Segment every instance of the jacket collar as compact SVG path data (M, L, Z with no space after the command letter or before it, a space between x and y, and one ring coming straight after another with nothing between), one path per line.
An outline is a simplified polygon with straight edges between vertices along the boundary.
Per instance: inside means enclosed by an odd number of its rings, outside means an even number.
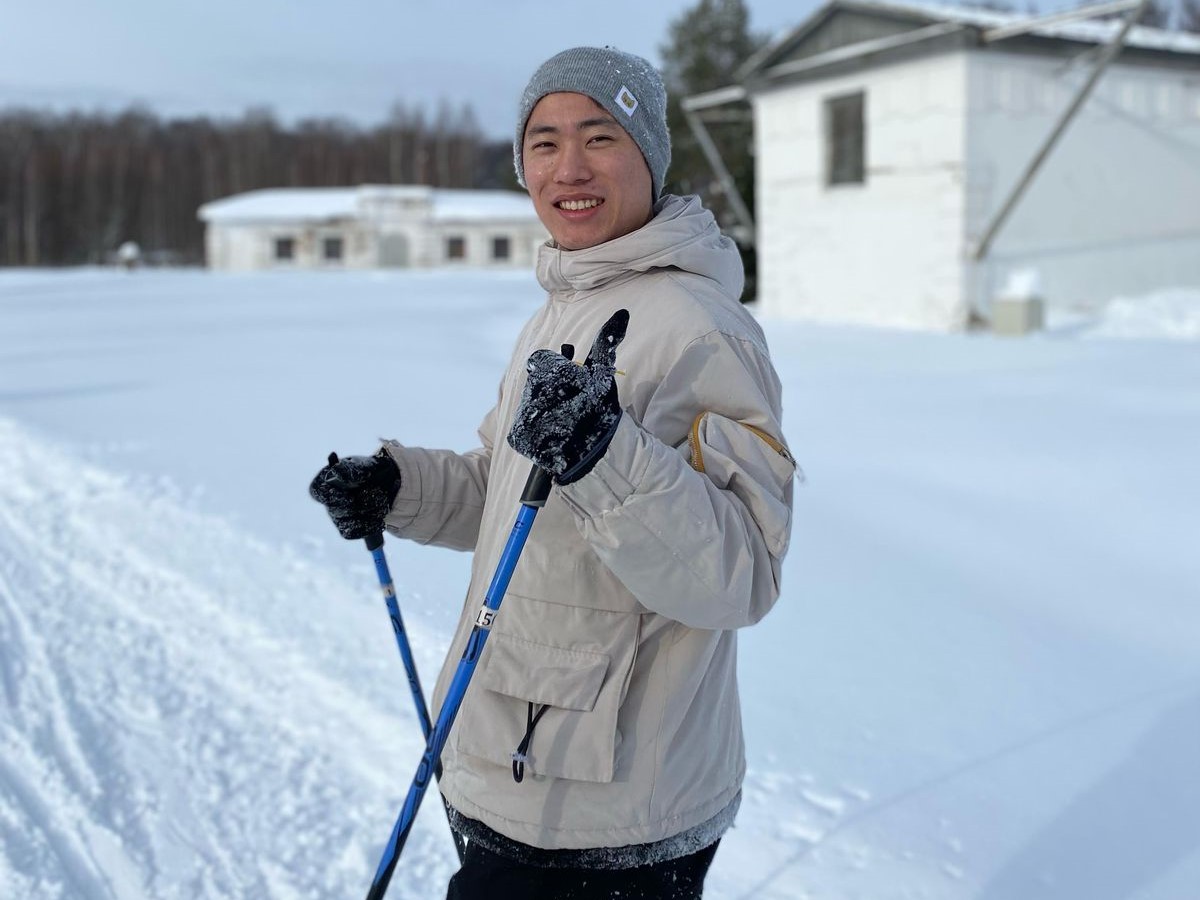
M696 196L681 197L666 194L655 206L654 215L646 225L622 237L582 250L563 250L549 242L539 247L536 268L537 278L544 289L553 295L575 294L617 284L654 269L677 269L716 280L727 294L738 298L744 285L744 275L740 257L733 241L721 233L714 218Z

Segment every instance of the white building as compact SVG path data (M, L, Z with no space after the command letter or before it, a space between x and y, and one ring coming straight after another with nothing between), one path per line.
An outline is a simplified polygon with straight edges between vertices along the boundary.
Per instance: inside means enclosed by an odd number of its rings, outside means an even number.
M742 87L753 108L757 173L756 214L760 301L765 312L793 317L940 329L965 328L973 313L987 319L991 300L1013 272L1036 270L1048 305L1094 305L1112 297L1170 286L1200 284L1200 36L1135 28L984 253L979 251L990 226L1122 23L1096 20L1049 23L1013 36L994 30L1030 19L972 9L849 0L833 0L795 29L776 40L742 68Z
M206 252L208 264L212 269L235 270L314 268L390 268L452 266L531 268L536 246L549 238L526 194L509 191L453 190L416 186L362 186L355 188L288 188L256 190L204 204L197 213L206 224Z

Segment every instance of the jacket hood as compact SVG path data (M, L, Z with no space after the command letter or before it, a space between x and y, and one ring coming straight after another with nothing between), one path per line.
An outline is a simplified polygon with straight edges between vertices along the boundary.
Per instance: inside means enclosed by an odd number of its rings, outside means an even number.
M543 288L551 294L591 290L657 269L676 269L716 281L723 293L735 299L740 298L744 285L744 271L740 255L733 240L722 234L711 212L704 207L698 197L666 195L656 204L654 217L644 226L622 237L583 250L565 250L548 243L539 247L536 268L537 277Z

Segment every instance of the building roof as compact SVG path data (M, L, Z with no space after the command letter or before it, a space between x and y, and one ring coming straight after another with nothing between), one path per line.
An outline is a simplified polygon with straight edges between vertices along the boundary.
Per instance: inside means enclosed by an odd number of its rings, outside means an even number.
M250 191L203 204L197 212L202 221L227 223L244 222L317 222L353 217L357 210L357 188L277 188Z
M441 189L433 191L433 217L435 221L524 220L537 221L537 215L531 199L523 192L495 190Z
M417 185L363 185L349 188L274 188L251 191L203 204L198 211L199 218L208 223L317 223L358 218L362 214L364 202L396 200L416 201L428 204L428 219L437 222L494 221L537 221L532 202L526 194L513 191L492 190L440 189Z
M999 12L981 8L904 0L830 0L796 27L782 33L746 62L738 72L738 80L743 82L771 76L774 66L789 59L793 50L834 15L841 11L911 23L914 31L919 28L940 25L956 25L983 31L1027 22L1036 17L1027 14ZM1045 24L1027 32L1033 37L1071 44L1099 45L1109 42L1122 26L1123 14L1115 19L1094 19ZM1125 47L1147 51L1200 56L1200 35L1136 26L1126 36ZM865 46L876 42L864 40L863 55L878 48ZM841 57L850 56L852 45L847 47ZM928 37L937 37L938 33L931 29Z

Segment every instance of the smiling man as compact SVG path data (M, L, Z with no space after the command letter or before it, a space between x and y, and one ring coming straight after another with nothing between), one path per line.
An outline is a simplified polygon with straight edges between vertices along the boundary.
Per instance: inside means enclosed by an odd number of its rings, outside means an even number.
M560 248L579 251L627 234L645 225L651 215L655 190L649 169L636 142L611 114L587 95L571 92L556 92L541 98L531 112L523 139L522 154L525 181L538 214Z
M780 387L761 330L739 302L744 278L738 251L697 198L661 195L670 156L664 84L649 62L609 48L575 48L540 66L522 96L514 145L515 167L552 239L538 250L537 275L548 299L521 332L494 408L479 427L480 448L464 453L386 443L374 457L350 457L320 471L310 488L348 540L386 529L402 537L475 552L471 586L433 701L440 707L509 530L531 459L553 475L556 486L531 532L443 756L442 788L454 828L469 839L465 862L449 883L448 900L698 899L719 840L737 815L745 766L736 677L737 630L761 619L778 598L780 566L789 541L794 463L782 440Z

